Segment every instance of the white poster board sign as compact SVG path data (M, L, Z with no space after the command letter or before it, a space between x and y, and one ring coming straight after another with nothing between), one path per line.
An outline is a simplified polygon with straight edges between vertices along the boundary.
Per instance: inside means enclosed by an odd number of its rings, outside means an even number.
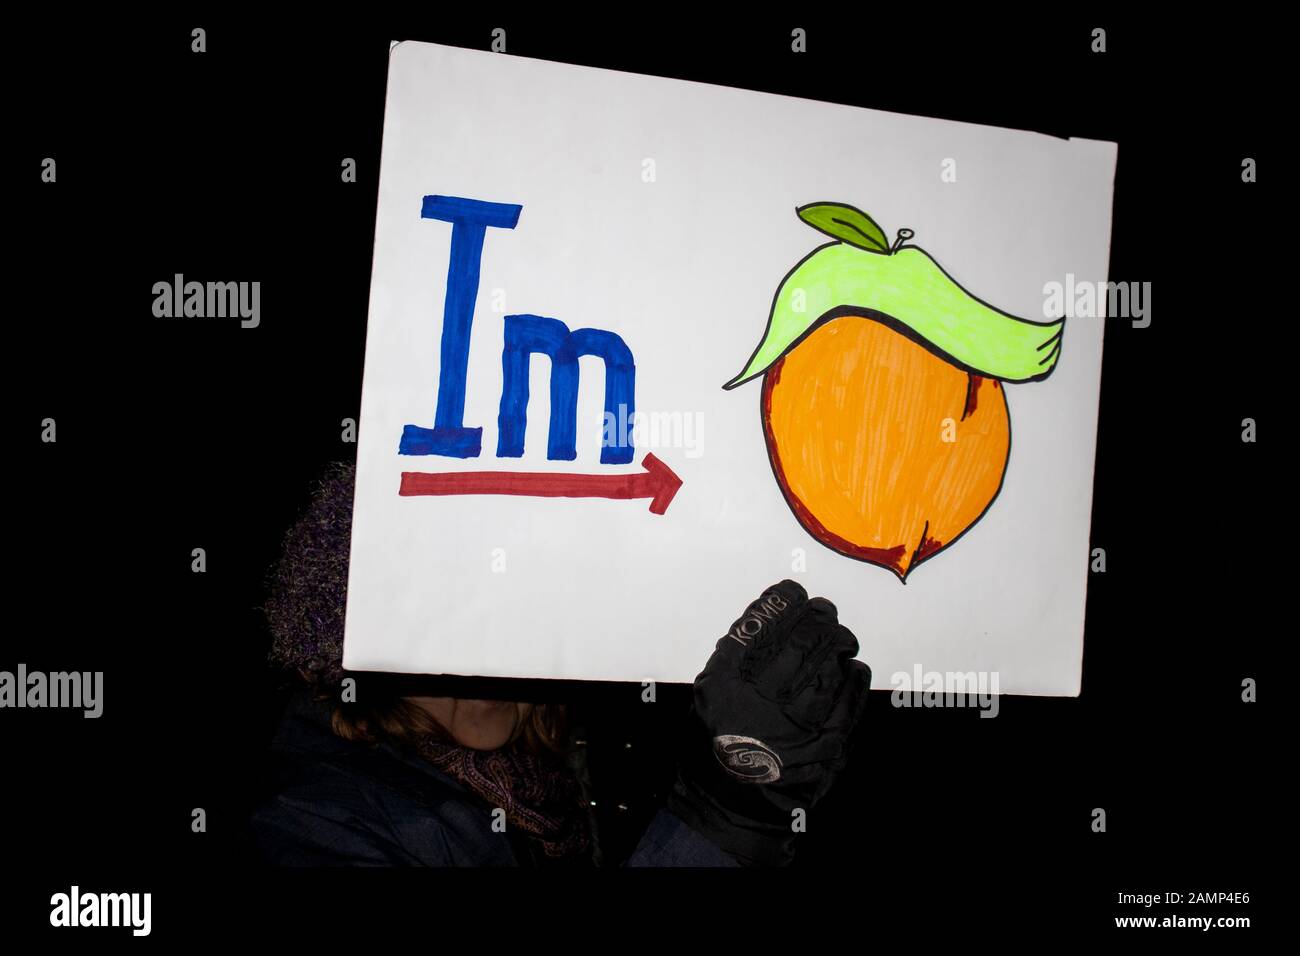
M405 41L391 50L360 426L345 648L348 669L509 677L691 682L732 620L768 585L788 576L836 603L882 688L898 673L986 673L998 692L1071 696L1079 693L1103 320L1051 311L1051 285L1106 281L1116 146Z

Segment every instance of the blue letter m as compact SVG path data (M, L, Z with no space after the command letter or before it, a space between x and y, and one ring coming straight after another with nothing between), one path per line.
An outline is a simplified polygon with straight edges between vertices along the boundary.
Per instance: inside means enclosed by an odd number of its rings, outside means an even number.
M548 460L572 460L576 458L575 439L580 356L599 356L605 363L605 413L604 442L600 459L602 464L628 464L634 459L630 431L634 410L635 367L632 354L619 335L600 329L580 329L571 332L562 321L534 315L509 315L505 317L505 342L502 356L504 380L499 416L498 457L519 457L523 455L529 393L529 366L531 353L544 353L551 358ZM611 415L615 425L609 426Z

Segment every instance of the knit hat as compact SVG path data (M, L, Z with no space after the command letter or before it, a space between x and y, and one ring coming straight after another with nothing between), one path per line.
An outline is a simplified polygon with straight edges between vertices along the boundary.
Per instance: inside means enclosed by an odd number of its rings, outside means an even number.
M326 690L339 686L343 678L342 655L355 473L355 463L342 461L331 463L313 493L309 507L284 536L281 556L268 575L268 596L264 609L272 639L269 657L272 663L304 680L315 689Z

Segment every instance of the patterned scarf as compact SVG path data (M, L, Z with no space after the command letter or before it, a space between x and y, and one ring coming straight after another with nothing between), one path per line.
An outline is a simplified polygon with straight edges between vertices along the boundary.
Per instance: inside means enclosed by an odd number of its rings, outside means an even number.
M458 781L492 807L504 809L508 826L516 828L531 840L539 843L547 859L559 861L585 854L589 846L589 834L577 779L556 759L541 757L522 750L517 744L494 751L475 750L424 736L416 747L420 756Z

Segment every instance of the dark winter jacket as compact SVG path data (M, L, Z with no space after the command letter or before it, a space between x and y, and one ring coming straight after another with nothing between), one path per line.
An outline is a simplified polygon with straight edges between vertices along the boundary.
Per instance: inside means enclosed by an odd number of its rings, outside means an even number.
M510 832L495 833L490 825L490 810L477 796L427 762L387 744L370 745L342 740L329 729L331 706L302 695L290 702L272 745L274 795L255 810L251 824L254 838L268 864L291 866L504 866L527 865L535 859L527 840ZM736 861L666 810L659 810L627 864L631 866L737 866Z

